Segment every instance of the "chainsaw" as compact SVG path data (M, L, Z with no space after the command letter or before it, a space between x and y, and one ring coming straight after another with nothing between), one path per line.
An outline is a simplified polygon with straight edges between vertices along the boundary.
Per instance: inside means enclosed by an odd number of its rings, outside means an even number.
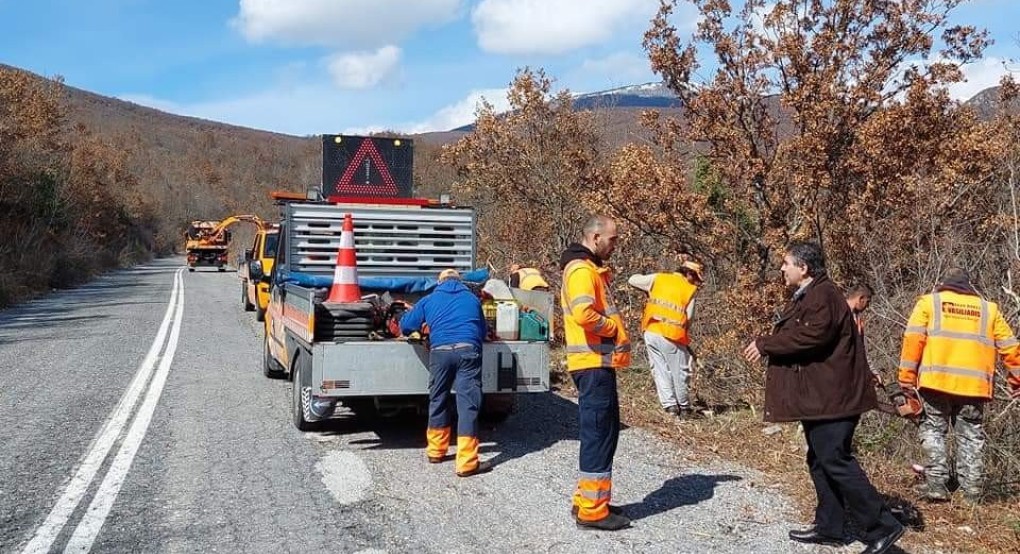
M881 387L889 401L887 402L879 401L878 408L882 412L910 419L919 418L923 413L923 406L915 390L903 388L898 382L893 382Z

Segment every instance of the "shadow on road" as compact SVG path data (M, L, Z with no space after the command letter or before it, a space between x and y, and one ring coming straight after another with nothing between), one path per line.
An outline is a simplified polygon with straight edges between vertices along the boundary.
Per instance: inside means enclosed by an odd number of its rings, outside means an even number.
M519 398L517 411L501 423L496 424L482 420L479 425L479 435L483 457L496 465L548 448L563 440L578 440L578 410L577 405L553 393L522 394ZM374 437L353 439L348 443L353 447L363 449L384 449L425 448L425 431L427 424L427 417L423 415L404 415L392 418L366 417L345 413L324 423L319 431L325 435L352 435L368 432L374 433Z
M492 446L484 443L481 449L482 453L497 452L489 459L494 466L550 447L563 440L578 440L578 409L577 405L553 393L522 394L518 399L518 411L502 423L492 427L483 425L480 435L483 443L493 442Z
M363 433L374 433L374 437L361 438L350 440L348 444L359 450L425 448L425 431L427 419L424 415L404 414L394 417L360 416L347 411L321 424L319 431L322 435L355 435Z
M621 506L629 518L635 521L672 510L679 507L693 505L712 498L716 487L720 483L742 480L739 476L726 474L716 475L696 474L683 475L669 479L657 490L649 494L640 502Z

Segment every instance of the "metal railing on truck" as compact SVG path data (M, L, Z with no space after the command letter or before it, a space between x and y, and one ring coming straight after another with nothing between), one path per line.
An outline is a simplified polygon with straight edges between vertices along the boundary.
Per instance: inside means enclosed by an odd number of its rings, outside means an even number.
M476 217L473 209L468 208L335 204L289 203L284 208L284 216L288 229L285 254L290 271L331 276L335 267L344 215L351 212L354 222L358 272L359 276L382 277L434 277L443 269L452 268L465 272L474 270L476 253L475 227Z

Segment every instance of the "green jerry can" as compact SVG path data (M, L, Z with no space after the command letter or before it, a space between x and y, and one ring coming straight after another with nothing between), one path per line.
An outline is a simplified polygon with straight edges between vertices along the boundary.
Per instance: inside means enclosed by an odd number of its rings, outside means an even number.
M520 316L519 331L519 340L526 341L547 341L549 338L549 326L547 320L536 312L528 310L521 312Z

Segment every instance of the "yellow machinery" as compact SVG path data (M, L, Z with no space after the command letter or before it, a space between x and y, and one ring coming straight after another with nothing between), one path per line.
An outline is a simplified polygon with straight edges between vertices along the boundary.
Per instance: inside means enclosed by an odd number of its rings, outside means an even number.
M189 271L194 271L197 266L214 266L220 271L224 271L228 261L228 249L232 237L228 228L232 225L239 222L247 222L255 224L260 230L266 223L255 215L235 215L220 221L197 220L191 222L188 229L185 233L185 246Z

